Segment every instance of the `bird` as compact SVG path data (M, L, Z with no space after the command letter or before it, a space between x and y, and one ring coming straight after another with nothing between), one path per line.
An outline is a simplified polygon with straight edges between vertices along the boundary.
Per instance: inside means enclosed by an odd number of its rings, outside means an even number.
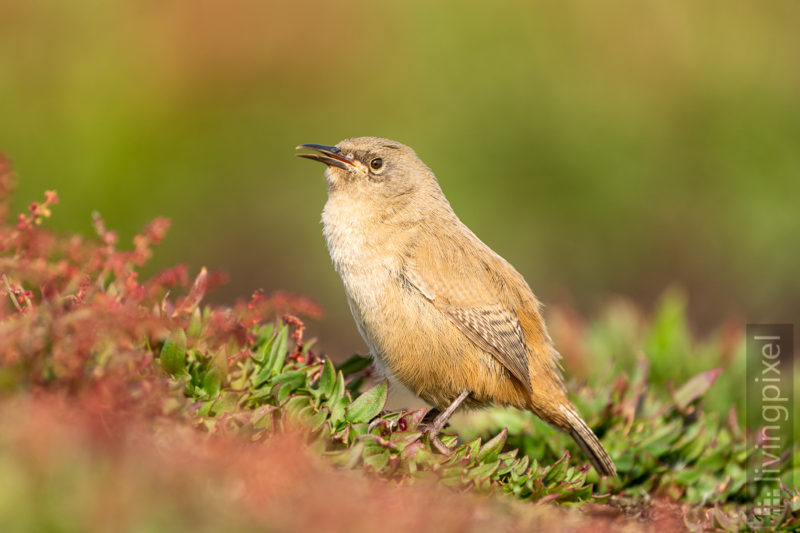
M476 236L455 214L432 171L408 145L375 136L341 140L337 145L301 144L297 156L324 163L329 196L322 212L323 232L335 270L340 276L357 329L370 349L376 369L393 382L398 381L439 412L426 431L431 443L442 454L450 453L438 435L458 408L477 408L496 405L531 411L541 419L572 437L600 475L617 476L614 462L568 398L561 371L560 357L546 329L539 301L517 270Z

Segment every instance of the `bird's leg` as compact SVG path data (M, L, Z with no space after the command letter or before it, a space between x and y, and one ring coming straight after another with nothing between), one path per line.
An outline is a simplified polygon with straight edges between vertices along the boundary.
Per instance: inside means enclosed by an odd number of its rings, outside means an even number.
M438 415L427 432L434 447L441 453L447 455L451 452L440 439L438 435L453 414L470 393L466 391L460 394L445 410Z

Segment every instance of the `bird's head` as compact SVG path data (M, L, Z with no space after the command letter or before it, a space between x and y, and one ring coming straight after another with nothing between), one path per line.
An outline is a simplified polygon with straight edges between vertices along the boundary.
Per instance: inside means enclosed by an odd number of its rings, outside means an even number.
M296 155L324 163L328 167L325 174L329 187L329 194L343 195L359 202L375 205L376 209L404 210L414 206L416 211L424 211L424 204L430 204L432 200L445 200L433 172L420 160L412 149L396 141L373 137L360 137L343 140L335 146L308 144L298 145L297 150L312 150ZM441 202L433 201L431 208Z

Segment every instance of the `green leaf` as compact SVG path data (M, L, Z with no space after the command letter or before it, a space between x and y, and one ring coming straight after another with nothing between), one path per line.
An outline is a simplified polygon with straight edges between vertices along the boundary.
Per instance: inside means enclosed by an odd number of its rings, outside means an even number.
M292 393L292 389L289 385L285 384L280 384L277 390L276 399L279 404L285 401Z
M270 331L270 335L264 336L263 341L262 341L253 357L255 360L263 365L267 362L268 356L271 350L275 339L271 335L271 329Z
M273 379L273 383L278 384L279 382L293 391L306 385L307 377L306 373L300 370L291 370L277 376Z
M354 355L342 363L336 366L336 370L341 371L345 377L346 377L361 371L368 367L371 362L371 358L358 355Z
M499 466L499 461L493 461L478 466L469 470L467 474L467 477L472 480L478 480L487 478L491 476Z
M173 331L163 345L160 355L160 360L163 368L172 376L177 376L185 372L186 358L186 342L187 340L185 332L181 328Z
M569 464L569 455L566 451L557 462L551 465L549 469L543 478L543 482L546 484L556 484L562 482L566 475Z
M708 448L708 437L701 425L701 431L683 447L680 449L682 460L688 463L691 463L698 459Z
M462 465L455 465L443 469L441 473L441 482L448 486L458 486L462 484L462 474L464 473Z
M254 388L259 388L263 385L269 380L271 372L271 368L267 366L263 366L258 373L253 375L252 382Z
M385 450L366 457L363 459L364 465L375 470L377 472L379 472L388 465L389 461L389 450Z
M218 397L215 403L214 411L217 413L232 413L238 409L240 397L238 393L228 391L224 392L218 393Z
M439 436L440 439L445 446L452 449L452 448L458 441L458 435L440 433ZM476 439L478 440L478 447L480 444L480 439ZM474 452L474 450L470 449L471 452Z
M485 443L481 448L478 454L478 460L481 462L491 462L496 460L506 441L508 434L508 430L505 428L494 437Z
M203 322L200 309L196 307L192 312L189 325L187 329L188 336L195 338L199 337L202 333L203 326Z
M346 418L351 422L357 423L360 422L367 422L373 419L383 408L387 395L388 383L385 379L383 382L362 394L352 402L346 410Z
M348 436L349 442L353 442L357 438L363 435L366 435L369 428L369 425L366 423L358 423L356 424L351 424L349 427L349 431Z
M303 396L296 396L289 399L283 406L283 410L287 415L296 417L299 413L307 407L310 407L310 401L309 397Z
M339 450L325 453L325 455L331 460L332 464L349 469L355 468L361 460L365 446L363 442L358 442L355 445L348 449Z
M686 357L690 352L691 341L686 322L686 297L684 293L678 290L673 289L665 292L661 298L656 315L652 321L645 345L645 350L648 355L656 373L664 373L681 357Z
M512 469L512 474L516 476L522 476L528 469L530 462L530 458L526 455L518 459L514 463Z
M697 375L688 380L684 385L674 392L673 398L678 408L682 410L687 408L691 403L705 394L712 386L722 372L723 368L716 368Z
M326 405L322 407L319 411L309 418L309 424L313 432L321 428L323 424L327 419L329 415L329 410Z
M391 434L390 441L397 446L398 450L403 451L406 447L414 442L418 441L423 434L420 432L402 432L398 431Z
M476 437L476 438L469 441L464 444L463 447L467 453L468 456L475 456L479 451L481 447L481 441L480 437Z
M328 403L331 410L330 422L334 426L345 418L345 408L348 402L347 398L345 394L346 389L343 376L341 372L338 372L337 378Z
M275 324L271 322L261 326L257 331L256 343L263 343L261 344L268 342L273 336Z
M330 398L336 383L336 373L333 365L330 360L326 358L325 361L319 383L319 389L323 396Z
M273 375L277 374L283 367L287 355L288 337L289 326L284 324L280 329L273 343L265 365L266 367L270 368L270 373Z
M222 372L216 366L212 366L206 373L203 379L203 389L209 396L214 397L218 395L221 389L222 377Z

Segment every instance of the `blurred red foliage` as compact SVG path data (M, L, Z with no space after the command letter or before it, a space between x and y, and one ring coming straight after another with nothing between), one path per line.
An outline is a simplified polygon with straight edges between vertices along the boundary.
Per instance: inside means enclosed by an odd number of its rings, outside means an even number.
M0 423L8 430L0 443L0 453L8 454L28 477L61 484L48 493L58 492L58 501L38 500L40 514L55 504L71 510L72 515L57 517L80 530L94 531L128 529L168 517L168 524L198 527L204 532L216 528L227 530L369 532L564 531L595 533L627 531L682 531L682 521L674 505L656 502L649 509L646 523L628 520L612 507L587 504L582 510L556 507L454 492L430 482L401 487L378 479L334 469L305 446L302 436L289 431L255 443L223 434L204 439L198 432L180 424L156 424L138 408L119 410L116 391L109 387L95 387L73 402L60 395L40 395L36 398L0 403ZM80 479L80 496L69 489ZM64 471L78 479L58 477Z
M308 299L281 293L228 307L211 305L201 310L201 303L207 291L222 280L223 276L203 269L190 285L187 266L181 265L166 269L145 280L140 279L139 270L151 257L153 248L164 238L171 222L158 217L133 238L133 249L120 249L117 234L107 228L99 213L92 216L98 239L88 239L78 235L56 235L42 225L59 199L54 191L47 191L43 202L31 204L28 213L19 214L14 225L7 221L14 180L9 161L0 154L0 270L0 366L6 381L30 387L72 390L83 388L102 378L122 381L129 387L158 383L163 378L150 364L153 347L159 346L171 331L179 327L186 328L193 313L203 311L210 316L203 340L223 346L234 336L242 341L252 326L271 320L277 314L287 313L315 317L322 315L319 307Z

